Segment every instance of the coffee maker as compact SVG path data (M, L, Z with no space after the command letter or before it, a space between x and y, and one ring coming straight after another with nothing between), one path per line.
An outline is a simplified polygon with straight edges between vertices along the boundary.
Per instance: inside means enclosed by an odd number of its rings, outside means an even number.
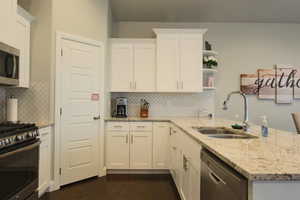
M128 102L127 98L123 97L119 97L117 98L112 100L112 117L123 118L129 117L128 116Z

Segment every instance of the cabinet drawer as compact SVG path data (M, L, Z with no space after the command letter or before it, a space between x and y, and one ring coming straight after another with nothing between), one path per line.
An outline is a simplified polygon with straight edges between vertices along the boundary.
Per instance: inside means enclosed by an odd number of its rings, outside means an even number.
M43 127L45 128L41 128L37 131L39 131L39 137L40 139L47 138L48 138L51 132L51 128L49 127Z
M109 131L129 131L129 123L127 122L107 122L106 125L106 130Z
M152 122L134 122L130 123L130 130L133 131L152 131Z
M170 127L170 124L167 122L153 122L153 128L154 126L157 127L161 128L166 127Z

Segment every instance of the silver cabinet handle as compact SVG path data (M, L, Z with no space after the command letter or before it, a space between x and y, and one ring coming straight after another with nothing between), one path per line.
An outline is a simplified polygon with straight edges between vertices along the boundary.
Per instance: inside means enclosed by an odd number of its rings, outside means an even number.
M131 137L131 144L133 144L133 134Z
M114 128L122 128L122 126L114 126Z
M96 117L93 117L93 120L97 120L101 119L100 115Z
M130 80L130 89L133 89L133 84Z
M145 126L137 126L137 128L145 128Z
M172 128L170 127L169 134L171 137L172 133Z
M128 144L128 135L126 135L126 144Z
M135 80L134 83L134 89L136 89L136 85L137 85Z

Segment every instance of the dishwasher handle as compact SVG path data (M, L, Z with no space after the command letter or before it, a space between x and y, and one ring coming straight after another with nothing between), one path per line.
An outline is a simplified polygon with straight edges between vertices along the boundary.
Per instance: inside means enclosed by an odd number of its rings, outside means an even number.
M226 185L226 182L217 175L207 166L208 167L209 175L210 179L216 184L220 184L221 183L224 185Z

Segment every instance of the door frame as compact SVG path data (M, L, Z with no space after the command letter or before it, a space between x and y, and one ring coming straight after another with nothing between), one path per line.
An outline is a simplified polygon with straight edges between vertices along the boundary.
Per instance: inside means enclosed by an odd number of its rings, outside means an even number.
M99 90L100 94L100 99L99 103L101 120L100 118L99 123L99 128L98 141L99 147L98 158L99 156L98 165L98 176L105 176L106 172L104 164L104 116L105 104L104 99L104 94L105 82L104 80L105 76L105 72L104 68L105 64L105 46L103 42L90 39L84 37L66 33L58 31L56 31L56 37L55 60L55 107L54 105L55 112L54 121L55 119L54 128L54 136L53 141L54 143L53 148L54 157L52 166L53 178L52 176L53 181L50 190L53 191L60 189L60 175L61 161L60 163L61 155L61 125L60 110L62 102L61 101L61 74L61 65L60 60L62 52L61 53L62 45L62 41L67 40L81 43L97 47L99 47L99 58L101 63L99 76L100 82Z

